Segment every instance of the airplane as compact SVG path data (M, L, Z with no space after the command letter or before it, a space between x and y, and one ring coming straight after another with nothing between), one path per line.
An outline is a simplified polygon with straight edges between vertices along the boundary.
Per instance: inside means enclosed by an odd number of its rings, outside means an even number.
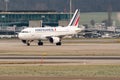
M53 43L57 45L58 46L62 45L62 42L61 41L63 37L75 34L77 34L77 33L82 31L82 29L80 28L78 28L80 17L80 13L79 9L76 9L76 10L69 24L67 25L69 26L64 27L60 26L56 27L31 27L23 29L18 35L18 37L21 41L22 39L22 42L28 46L30 46L30 43L35 40L38 40L38 45L40 46L44 45L43 44L42 40L47 40L45 39L49 40L50 43Z

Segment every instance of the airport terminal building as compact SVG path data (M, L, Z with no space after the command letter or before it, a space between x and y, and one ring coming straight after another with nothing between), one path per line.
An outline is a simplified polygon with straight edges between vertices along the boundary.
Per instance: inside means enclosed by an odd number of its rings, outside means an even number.
M52 26L57 26L59 25L64 26L68 24L67 22L68 22L70 18L70 14L69 13L59 12L54 11L50 10L51 11L10 11L4 12L6 11L0 11L0 35L4 35L8 34L12 35L10 34L15 34L15 32L18 32L22 30L23 28L28 27L37 27Z
M0 11L0 26L14 26L19 27L24 26L28 26L30 25L30 21L43 21L41 22L42 24L40 25L45 26L57 26L59 25L59 21L65 21L69 20L70 16L69 17L69 13L62 13L61 11L61 13L54 11L10 11L4 12Z

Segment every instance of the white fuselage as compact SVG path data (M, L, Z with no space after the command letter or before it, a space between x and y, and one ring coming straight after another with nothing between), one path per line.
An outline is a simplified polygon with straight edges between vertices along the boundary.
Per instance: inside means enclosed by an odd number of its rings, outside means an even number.
M58 37L70 35L75 34L81 31L80 28L74 27L75 26L71 27L73 26L68 27L70 26L66 27L46 27L42 28L38 27L34 28L27 28L21 31L18 36L21 40L38 40L47 39L49 37Z

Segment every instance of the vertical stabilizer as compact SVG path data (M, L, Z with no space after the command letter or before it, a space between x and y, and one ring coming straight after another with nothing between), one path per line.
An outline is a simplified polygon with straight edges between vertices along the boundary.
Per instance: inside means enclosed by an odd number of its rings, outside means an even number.
M69 24L67 25L69 26L73 26L78 27L80 18L80 13L78 9L77 9L74 14Z

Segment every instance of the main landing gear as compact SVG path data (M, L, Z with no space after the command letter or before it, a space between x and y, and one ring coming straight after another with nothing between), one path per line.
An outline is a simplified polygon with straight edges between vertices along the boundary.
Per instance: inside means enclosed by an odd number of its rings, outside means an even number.
M39 41L38 44L39 46L43 46L43 42Z
M63 43L59 42L55 44L58 46L62 46L60 45Z

